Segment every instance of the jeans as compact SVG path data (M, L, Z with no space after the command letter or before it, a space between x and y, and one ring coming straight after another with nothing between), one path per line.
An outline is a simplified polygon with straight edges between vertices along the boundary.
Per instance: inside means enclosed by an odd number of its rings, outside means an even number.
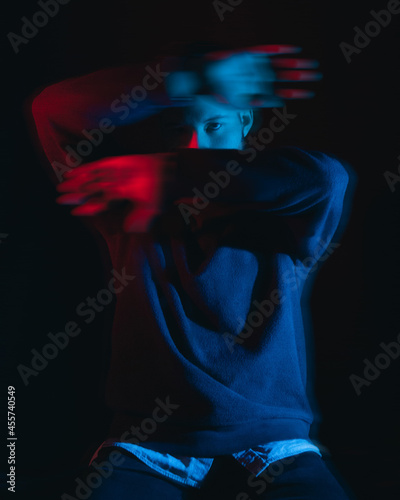
M349 492L345 493L346 486L341 486L320 456L312 452L307 452L272 463L257 479L231 456L216 457L210 470L203 482L200 489L180 484L163 476L121 448L103 448L94 463L74 482L66 492L74 498L96 500L208 500L212 499L225 500L351 500L356 498ZM120 458L113 466L109 456L112 451Z

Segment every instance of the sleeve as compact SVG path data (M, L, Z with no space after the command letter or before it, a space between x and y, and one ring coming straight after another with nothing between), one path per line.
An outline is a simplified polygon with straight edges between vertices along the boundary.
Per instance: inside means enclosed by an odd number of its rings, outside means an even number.
M264 214L264 220L274 221L274 226L279 225L281 235L290 233L292 243L290 250L294 258L303 260L309 256L319 256L327 247L339 225L343 212L346 191L349 183L349 167L330 155L315 151L305 151L296 147L287 147L260 152L249 162L243 160L245 151L239 152L233 150L217 151L204 150L195 152L187 150L179 153L180 159L176 183L171 195L183 217L189 222L190 217L194 217L200 226L211 218L248 212L250 225L251 214L256 215L258 227L253 229L263 232L263 227L259 225L263 219L260 215Z
M65 173L83 164L108 156L124 153L116 137L120 131L126 142L131 143L132 133L126 134L127 126L143 121L157 113L164 104L165 98L164 80L169 74L161 63L152 61L147 64L129 64L122 66L103 69L86 75L70 78L51 85L31 96L26 105L26 115L38 147L39 154L43 156L43 163L53 183L57 184L63 181ZM89 218L84 218L87 223L101 232L114 232L122 226L123 211L119 205L113 212Z
M30 99L31 112L38 140L43 151L54 172L53 181L62 182L64 173L82 164L101 157L106 138L117 129L144 119L158 112L165 95L164 80L169 73L152 61L142 66L132 64L100 70L90 74L72 78L50 85Z

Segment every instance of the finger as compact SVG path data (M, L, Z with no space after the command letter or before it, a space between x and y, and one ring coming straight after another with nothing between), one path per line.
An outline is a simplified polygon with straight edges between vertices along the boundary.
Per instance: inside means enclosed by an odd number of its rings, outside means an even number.
M108 162L100 167L98 166L85 166L80 171L68 172L68 176L65 175L66 180L57 186L57 190L62 190L71 185L73 187L79 184L90 183L111 182L131 179L135 172L140 172L140 165L135 164L134 159L130 159L130 163L127 163L126 159L119 159L115 158L112 162Z
M301 89L277 89L275 92L277 96L281 97L283 99L302 99L311 98L315 96L315 92L310 91Z
M92 201L94 202L88 202L83 205L75 208L70 212L74 215L89 216L95 215L104 211L107 209L107 203L103 202L96 202Z
M273 58L269 61L274 68L281 68L304 69L314 69L319 67L319 62L315 60L308 59L288 58Z
M247 53L266 56L273 55L298 53L303 50L299 47L291 45L278 45L263 45L253 46L236 50L228 51L218 51L209 53L204 57L208 60L215 61L226 59L234 55L242 53Z
M112 172L118 167L115 165L113 170L112 166L95 167L89 166L85 166L78 170L69 172L64 176L64 182L81 181L81 182L98 180L105 177L109 177Z
M97 190L95 186L96 186L96 182L93 181L87 182L79 180L77 182L69 181L59 185L57 188L57 192L64 193L89 194Z
M298 53L302 51L301 47L290 45L276 44L274 45L261 45L250 47L245 49L245 51L253 54L270 55L283 54L287 54Z
M83 173L83 174L67 180L57 185L56 188L57 191L63 193L73 191L77 191L81 189L86 184L93 181L94 178Z
M61 193L85 193L89 194L103 189L110 184L110 181L104 181L91 175L84 175L65 181L57 186L56 189Z
M114 157L107 157L101 159L86 163L67 172L64 176L66 178L71 178L78 175L78 176L84 173L90 172L97 171L101 173L103 169L111 167L114 165L116 158Z
M276 81L316 81L322 79L322 73L313 71L307 71L289 70L287 71L278 71L276 75Z
M65 194L57 198L56 201L58 204L71 205L78 205L83 203L88 198L87 195L80 194L76 193L68 193L70 194Z
M74 179L79 177L83 178L84 177L91 177L96 172L100 172L102 168L98 166L96 161L96 164L87 164L85 165L70 171L63 175L65 180L69 180Z
M67 181L69 182L64 182L56 186L56 190L60 193L67 193L75 191L80 191L82 186L86 183L80 181L79 183L75 182L71 183L73 182Z

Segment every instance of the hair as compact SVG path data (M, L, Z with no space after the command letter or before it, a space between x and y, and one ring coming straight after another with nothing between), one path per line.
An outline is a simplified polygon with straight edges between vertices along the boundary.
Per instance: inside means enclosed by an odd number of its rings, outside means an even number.
M185 42L179 41L181 42L172 42L163 48L161 56L166 57L178 57L181 61L181 70L194 71L201 75L201 73L204 57L211 52L230 51L237 49L237 46L230 42L223 43L219 42L207 41ZM257 108L253 109L253 124L246 137L243 138L244 148L249 147L247 140L247 136L253 133L261 127L263 119L263 114L262 109ZM198 92L206 94L211 93L205 84Z

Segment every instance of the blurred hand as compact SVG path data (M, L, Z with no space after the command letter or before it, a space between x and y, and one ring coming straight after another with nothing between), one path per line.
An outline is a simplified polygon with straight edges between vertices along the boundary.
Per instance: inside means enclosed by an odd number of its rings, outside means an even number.
M169 177L168 172L173 163L174 154L159 154L131 155L107 158L87 164L65 174L66 180L57 186L57 190L64 194L57 199L57 203L64 204L79 205L71 211L73 215L82 215L87 216L96 215L107 210L111 201L126 200L132 202L132 208L124 219L124 230L128 232L145 232L154 218L161 213L165 202L164 188L165 182Z
M290 57L281 57L301 52L300 48L292 46L276 45L264 45L234 51L212 52L193 62L193 69L175 70L167 77L166 82L167 93L172 102L188 104L195 95L212 95L220 102L225 103L237 108L246 109L254 107L277 107L284 106L284 99L294 99L312 97L313 93L305 89L279 88L278 82L299 82L319 80L322 75L313 70L318 67L317 61ZM175 65L179 66L179 62L175 61Z

